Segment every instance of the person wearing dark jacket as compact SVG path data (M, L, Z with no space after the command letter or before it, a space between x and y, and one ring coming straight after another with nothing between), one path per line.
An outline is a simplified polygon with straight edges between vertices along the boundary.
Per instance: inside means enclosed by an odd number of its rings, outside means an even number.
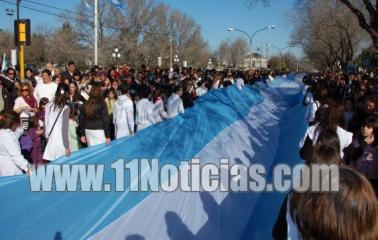
M68 79L71 83L71 81L75 81L75 77L74 79L75 74L79 74L77 68L76 70L76 65L73 61L69 61L71 62L68 62L67 70L61 73L61 77L63 81L66 79Z
M1 83L6 90L8 91L9 95L9 100L12 107L13 109L14 102L17 97L18 97L18 93L17 84L21 83L20 82L16 77L16 73L15 69L11 68L8 68L6 71L6 75L4 76L0 76L0 79Z
M358 135L358 137L354 139L349 149L349 164L352 166L368 178L371 183L372 184L378 198L378 118L373 116L368 116L361 126L361 131Z
M7 89L3 86L1 80L0 83L0 95L1 93L0 100L0 111L4 111L3 110L7 112L13 110L13 107L14 103L11 98L10 95L10 94Z
M81 141L88 144L88 146L92 146L104 143L110 144L110 137L111 133L110 128L110 121L107 108L105 102L103 98L103 94L101 86L97 85L93 85L91 89L88 101L84 104L83 111L80 112L79 119L79 126Z

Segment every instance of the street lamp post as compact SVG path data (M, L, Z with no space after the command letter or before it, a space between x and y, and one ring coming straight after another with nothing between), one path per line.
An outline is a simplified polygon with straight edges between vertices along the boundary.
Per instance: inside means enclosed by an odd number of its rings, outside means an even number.
M208 69L211 69L213 64L212 61L211 57L210 59L209 57L208 64Z
M118 58L122 57L121 56L120 52L119 54L119 50L118 48L114 48L112 55L113 58L115 58L115 63L117 71L118 71Z
M179 60L177 53L176 55L175 53L174 58L173 60L176 65L178 65L180 60L180 58Z
M264 31L264 30L273 29L275 28L275 25L272 25L265 27L256 31L252 34L249 34L248 32L238 29L231 27L226 30L231 31L236 31L240 32L244 34L248 37L249 41L250 53L250 69L252 69L253 65L253 39L257 33Z

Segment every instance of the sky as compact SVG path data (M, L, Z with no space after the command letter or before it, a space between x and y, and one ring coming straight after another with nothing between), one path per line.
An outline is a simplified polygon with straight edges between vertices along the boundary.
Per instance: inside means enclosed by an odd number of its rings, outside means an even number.
M266 46L267 42L279 48L284 48L288 46L292 29L288 15L293 4L293 0L272 0L269 7L258 6L249 10L245 4L245 0L155 0L159 3L165 3L178 10L194 18L196 22L200 24L202 28L202 33L204 37L208 42L212 50L216 49L223 40L232 40L238 37L247 38L243 33L234 32L228 32L227 28L232 27L243 30L251 34L255 31L270 25L276 25L275 30L269 30L258 33L253 41L253 48L259 47L263 47L263 55L266 56ZM32 26L44 26L54 28L60 23L55 16L48 15L21 8L20 11L20 18L30 18ZM64 9L73 9L81 0L31 0L29 1L51 5ZM16 6L0 1L0 28L5 29L10 29L10 18L6 14L6 8L11 8L15 9ZM59 13L59 11L36 5L29 2L23 4L36 8ZM291 48L286 51L288 51L296 55L301 55L300 48ZM279 54L276 49L269 47L269 56ZM10 2L17 2L14 0L4 0Z

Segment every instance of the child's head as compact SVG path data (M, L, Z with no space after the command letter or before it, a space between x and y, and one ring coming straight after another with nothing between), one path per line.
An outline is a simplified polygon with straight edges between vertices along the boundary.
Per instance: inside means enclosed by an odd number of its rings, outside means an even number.
M331 192L314 192L310 191L300 192L293 192L290 199L290 213L299 230L302 239L337 239L352 240L357 239L374 240L378 239L378 203L373 189L370 183L364 176L353 169L345 166L340 166L338 177L339 190Z
M109 89L107 98L108 97L110 99L116 99L117 95L117 93L115 89L113 88L112 88L110 89Z
M69 118L76 121L77 120L79 115L79 111L78 106L75 105L72 109L71 109Z
M378 135L378 120L377 118L373 116L368 116L370 117L367 117L362 125L361 132L362 136L365 137L370 137L372 136L377 137Z
M346 99L344 104L345 108L345 111L353 111L354 104L353 99L349 98L347 99Z
M39 106L40 110L44 110L46 105L49 101L49 99L44 97L45 98L41 98L39 104Z
M319 134L319 136L317 142L317 146L325 145L333 147L338 152L340 152L340 141L338 136L336 132L330 129L328 129L323 131Z
M328 145L321 145L315 147L313 155L311 161L307 164L320 164L333 165L331 164L341 165L342 163L342 159L340 156L340 151L335 149L335 147Z

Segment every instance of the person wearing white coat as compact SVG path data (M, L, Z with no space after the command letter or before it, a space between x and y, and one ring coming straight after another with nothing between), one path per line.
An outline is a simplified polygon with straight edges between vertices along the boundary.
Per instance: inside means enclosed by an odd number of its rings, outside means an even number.
M207 93L208 90L205 85L206 85L206 81L204 80L200 82L199 85L200 85L196 90L196 95L199 97Z
M51 71L50 71L47 69L46 69L42 71L42 77L43 81L42 83L38 83L35 89L34 90L34 95L38 103L39 103L41 99L45 97L49 99L49 101L52 101L54 97L55 93L57 89L57 84L54 82L52 82L51 75Z
M305 119L309 125L313 125L315 120L316 113L319 108L321 105L321 103L317 100L315 100L312 91L311 93L311 89L308 89L308 90L303 101L303 105L306 106Z
M71 152L69 145L69 122L70 108L66 104L68 97L69 87L65 84L59 84L58 88L56 92L54 101L50 102L46 105L45 116L45 136L48 140L43 157L44 160L49 161L53 161L64 155L69 156Z
M134 134L134 108L133 103L129 94L129 89L125 86L126 87L121 87L121 91L123 95L119 96L115 104L113 114L113 122L115 126L115 135L116 139L117 139L128 136Z
M167 102L167 108L168 118L173 118L176 116L185 112L182 99L181 98L183 91L182 87L176 85L174 93L170 96Z
M154 104L148 100L149 94L150 96L150 91L145 90L142 94L142 99L137 102L136 107L136 114L137 130L139 131L152 125L155 124L154 109Z
M154 94L154 112L155 122L158 123L168 118L168 116L164 108L164 103L161 97L161 93L159 89L157 89Z
M23 157L18 139L22 135L23 131L22 127L20 127L20 118L17 113L12 111L12 112L2 114L0 122L1 127L0 132L0 138L2 139L0 142L0 176L6 176L19 175L24 173L29 173L28 168L28 161Z
M268 81L266 82L270 84L273 83L274 79L275 80L271 73L269 73L269 74L266 81Z

